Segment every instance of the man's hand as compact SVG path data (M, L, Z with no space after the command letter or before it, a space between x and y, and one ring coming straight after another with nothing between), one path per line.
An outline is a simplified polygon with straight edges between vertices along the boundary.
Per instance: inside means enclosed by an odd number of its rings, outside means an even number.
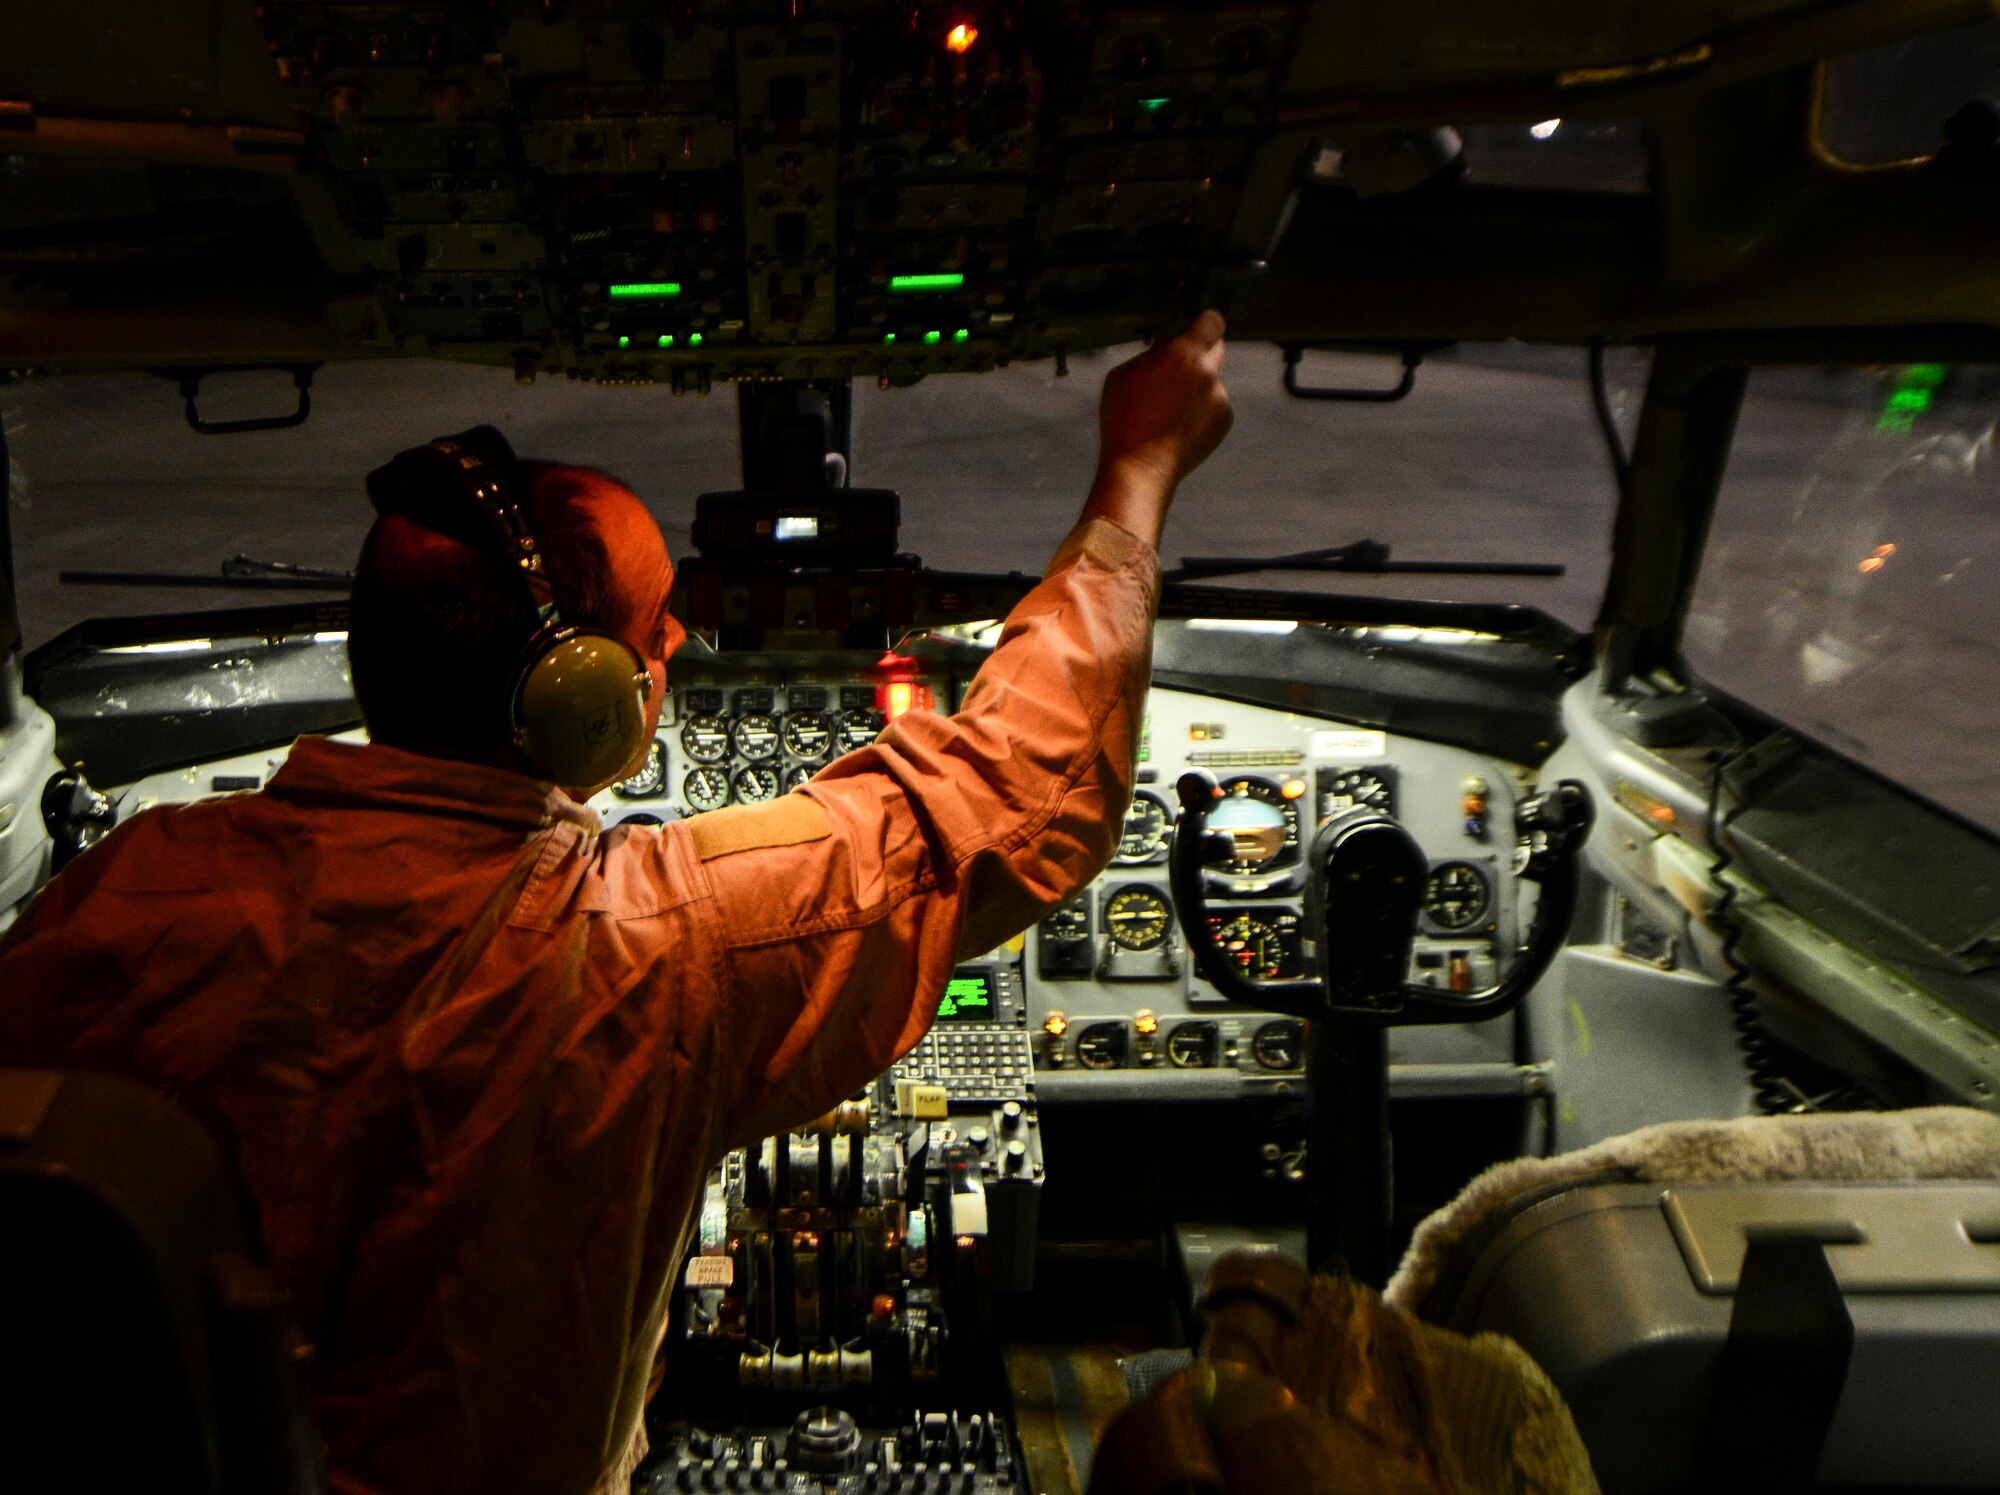
M1113 370L1106 379L1100 406L1100 453L1097 475L1084 516L1108 518L1156 546L1176 485L1215 450L1229 430L1233 417L1220 375L1226 354L1224 318L1210 309L1182 336L1155 346Z

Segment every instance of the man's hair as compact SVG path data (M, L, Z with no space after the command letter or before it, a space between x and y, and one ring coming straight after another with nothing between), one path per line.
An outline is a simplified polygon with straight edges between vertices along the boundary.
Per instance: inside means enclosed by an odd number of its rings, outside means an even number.
M486 762L511 750L510 691L537 621L524 582L481 530L467 498L469 544L392 515L377 520L364 541L351 594L348 653L354 691L372 740L433 755ZM618 632L625 622L613 593L610 559L596 534L575 520L570 505L594 482L610 481L588 470L524 462L528 514L563 621Z

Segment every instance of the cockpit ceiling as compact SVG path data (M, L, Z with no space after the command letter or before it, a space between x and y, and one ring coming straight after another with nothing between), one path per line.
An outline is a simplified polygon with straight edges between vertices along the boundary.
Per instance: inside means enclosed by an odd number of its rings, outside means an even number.
M1964 140L1933 158L1856 169L1821 146L1822 61L1991 19L1972 1L1495 6L1450 0L1390 9L1304 0L1098 8L1063 0L910 4L632 0L219 0L106 0L88 7L10 6L0 16L0 374L423 355L511 366L519 372L704 391L720 381L847 376L897 383L1148 337L1206 302L1226 307L1237 335L1295 343L1392 343L1915 327L2000 328L1998 152Z

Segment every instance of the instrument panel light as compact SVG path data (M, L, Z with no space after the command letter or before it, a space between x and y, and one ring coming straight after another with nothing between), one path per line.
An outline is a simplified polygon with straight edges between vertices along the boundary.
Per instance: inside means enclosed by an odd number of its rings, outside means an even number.
M1286 800L1296 800L1305 794L1307 786L1303 779L1297 777L1286 780L1281 786L1280 792Z
M889 289L894 294L929 293L962 289L965 278L962 273L950 272L897 275L890 278Z
M937 345L941 340L941 332L937 330L931 330L925 332L923 340L926 345Z
M699 332L695 332L690 334L688 341L690 346L700 346L704 340L704 334Z
M954 331L952 340L956 343L965 343L970 337L969 329L961 328Z
M883 335L882 342L886 345L893 345L897 339L897 334L893 332L888 332Z
M667 299L677 297L681 294L681 285L676 282L644 282L640 283L613 283L608 288L608 296L613 300L638 300Z
M657 346L663 349L673 347L675 340L674 336L670 334L663 334L658 337L657 342Z
M1060 1010L1052 1010L1046 1016L1043 1023L1044 1031L1052 1037L1059 1037L1066 1033L1069 1025L1065 1015Z
M1134 1016L1134 1027L1139 1034L1148 1036L1158 1033L1160 1025L1157 1015L1151 1009L1140 1009Z
M631 339L629 335L620 335L617 340L617 346L621 349L626 349L630 347Z
M977 28L965 22L958 22L951 27L945 38L946 48L953 53L962 55L968 51L978 39L979 33Z
M1150 113L1155 113L1169 106L1172 101L1170 97L1162 96L1137 99L1136 103L1139 108Z

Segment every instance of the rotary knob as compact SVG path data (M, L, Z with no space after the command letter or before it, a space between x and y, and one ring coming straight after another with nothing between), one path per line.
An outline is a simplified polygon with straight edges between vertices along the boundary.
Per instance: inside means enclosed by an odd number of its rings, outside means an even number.
M851 1471L858 1462L861 1441L857 1426L848 1414L834 1407L820 1406L800 1414L793 1424L786 1437L786 1453L792 1467L816 1473L837 1474Z

